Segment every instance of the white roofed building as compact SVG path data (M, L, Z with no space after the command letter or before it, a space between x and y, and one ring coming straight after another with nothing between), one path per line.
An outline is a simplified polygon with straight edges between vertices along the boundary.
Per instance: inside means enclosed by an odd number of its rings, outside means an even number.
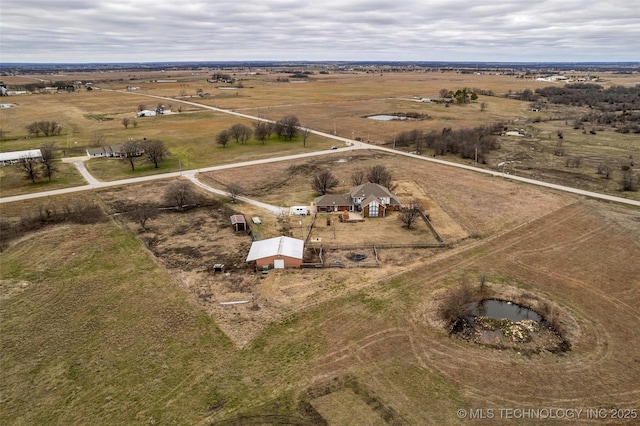
M255 262L256 268L261 269L266 266L270 268L280 269L287 268L298 268L302 265L304 250L304 241L286 236L282 236L265 240L253 242L246 260L248 262Z
M22 158L31 158L37 160L42 160L42 154L40 149L34 149L30 150L19 151L7 152L0 152L0 165L17 164Z

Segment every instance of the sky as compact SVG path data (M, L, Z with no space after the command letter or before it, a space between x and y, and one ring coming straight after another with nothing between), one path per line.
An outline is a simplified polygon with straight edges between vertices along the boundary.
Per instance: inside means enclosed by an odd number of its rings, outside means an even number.
M218 61L461 61L484 62L640 62L640 0L401 0L230 0L225 2L189 0L0 0L0 63L16 62L43 63Z

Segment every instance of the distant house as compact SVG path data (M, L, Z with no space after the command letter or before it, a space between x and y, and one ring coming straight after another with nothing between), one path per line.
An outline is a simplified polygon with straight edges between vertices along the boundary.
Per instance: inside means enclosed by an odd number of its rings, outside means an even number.
M87 155L91 158L121 158L126 156L123 151L123 144L117 144L115 145L107 145L99 147L89 148L86 149ZM139 156L144 154L144 149L140 148L138 152L133 156Z
M398 198L385 187L381 185L368 182L352 188L348 194L329 194L316 198L314 203L318 212L356 211L362 213L363 217L385 217L388 211L395 211L400 210L401 203Z
M42 154L40 149L31 149L33 150L28 150L8 152L0 152L0 166L14 164L18 163L21 159L26 158L31 158L37 160L42 160Z
M142 110L137 113L137 117L153 117L157 115L157 112L154 110Z
M284 236L253 242L246 260L248 262L255 262L256 268L261 269L265 267L278 269L291 268L297 268L301 267L304 251L304 241Z
M239 214L230 216L230 218L231 224L234 229L235 232L246 231L247 231L247 224L244 215Z

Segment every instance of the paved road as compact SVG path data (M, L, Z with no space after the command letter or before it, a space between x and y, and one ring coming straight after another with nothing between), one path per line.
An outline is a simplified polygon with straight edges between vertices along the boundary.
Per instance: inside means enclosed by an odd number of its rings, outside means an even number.
M186 176L201 186L207 187L213 192L220 191L203 184L194 177L196 173L262 164L325 155L331 153L363 149L367 149L381 151L413 158L424 161L450 166L534 185L598 199L636 206L640 206L640 201L607 195L517 176L502 173L498 171L490 170L404 152L362 142L319 131L308 129L311 133L344 143L346 146L337 150L325 150L307 153L215 166L182 172L175 172L107 182L98 181L88 172L84 166L85 157L62 159L64 161L73 163L87 181L88 185L57 190L0 198L0 203L4 203L70 193L113 186L124 185L174 177ZM165 101L178 102L198 107L253 120L269 122L274 121L234 111L222 109L194 102L134 92L116 91L124 94L148 97ZM268 209L279 209L283 208L271 205Z
M265 164L282 161L325 155L330 152L341 152L350 151L356 149L355 147L347 147L336 150L327 150L256 160L183 171L166 173L139 177L113 181L100 181L96 179L89 173L84 164L88 157L82 157L64 158L62 162L72 163L77 168L88 183L85 185L49 191L12 196L0 198L0 203L5 203L71 193L83 191L151 181L163 179L185 177L191 180L198 185L212 192L227 196L226 192L211 187L199 181L195 176L199 173ZM239 197L238 199L257 205L280 215L283 209L289 210L283 207L274 206L249 199L245 197Z

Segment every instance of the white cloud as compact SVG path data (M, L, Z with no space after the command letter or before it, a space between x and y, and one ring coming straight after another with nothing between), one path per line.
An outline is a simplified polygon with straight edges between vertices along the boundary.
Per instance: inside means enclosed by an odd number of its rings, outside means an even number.
M606 2L589 2L581 0L544 0L533 2L514 0L406 0L402 2L351 0L306 1L302 0L247 0L218 4L206 1L126 0L0 0L0 59L4 62L102 62L206 60L400 60L546 61L639 61L640 9L630 0L610 0Z

